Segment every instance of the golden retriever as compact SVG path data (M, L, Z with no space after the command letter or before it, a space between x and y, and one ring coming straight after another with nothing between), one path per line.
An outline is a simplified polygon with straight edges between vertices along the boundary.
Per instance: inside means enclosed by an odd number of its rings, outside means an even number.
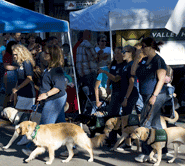
M126 116L114 118L111 118L106 122L104 132L108 137L108 134L113 130L118 130L122 125L122 134L121 136L116 143L113 148L111 148L112 151L116 150L119 145L122 141L129 136L129 134L133 133L136 128L138 128L138 126L127 126L128 122L128 119L129 115L126 115ZM168 121L170 123L175 123L179 118L179 116L177 112L175 110L175 118L173 119L163 116L161 116L161 123L163 128L167 128L166 121ZM140 145L139 141L140 140L136 139L137 151L139 151ZM140 114L138 114L139 118L140 120Z
M76 144L81 147L88 151L90 155L90 159L87 161L92 162L93 160L93 153L92 148L94 147L98 147L103 144L104 140L105 140L106 136L105 134L102 134L91 139L90 139L81 127L72 123L59 123L53 124L39 125L39 129L36 129L37 125L38 126L36 122L28 121L24 121L15 127L15 131L14 134L16 138L18 134L19 135L26 135L27 139L32 140L37 147L30 155L25 161L28 162L34 159L36 156L45 152L45 150L48 150L49 154L49 160L45 163L49 165L53 162L54 158L54 152L63 145L66 145L67 149L68 149L69 155L67 159L66 160L62 160L62 162L69 162L72 158L74 154L72 149L75 144ZM4 147L4 149L6 149L12 144L8 144L10 145Z
M147 144L151 145L151 146L153 149L149 156L150 158L151 161L152 159L155 163L154 166L158 166L160 164L162 156L162 147L163 149L166 145L166 142L155 142L155 129L151 129L151 133L149 137L149 129L144 127L140 127L136 129L135 129L133 133L131 134L131 138L135 139L139 139L143 141L147 141ZM173 143L174 149L174 156L170 161L169 159L168 163L173 163L177 156L178 152L178 148L179 148L181 144L185 144L185 129L181 127L171 127L164 129L166 131L167 137L167 144ZM157 152L158 155L156 160L154 157L153 157L156 152Z

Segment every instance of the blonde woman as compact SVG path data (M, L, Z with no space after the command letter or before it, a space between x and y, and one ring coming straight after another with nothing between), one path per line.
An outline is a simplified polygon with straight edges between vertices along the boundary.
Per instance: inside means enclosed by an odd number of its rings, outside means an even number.
M32 105L36 104L35 103L36 94L34 86L33 77L33 69L35 65L31 52L24 46L20 44L17 44L12 46L13 57L14 61L18 64L17 74L18 72L17 78L17 82L16 87L12 89L13 94L17 94L17 102L15 108L19 110L20 111L27 111L31 110ZM28 142L28 141L25 136L16 144L18 145L22 145Z
M33 77L33 69L35 65L35 63L31 54L25 46L18 44L12 47L14 61L17 62L18 66L18 78L16 87L12 89L13 94L17 93L17 102L15 108L21 111L30 110L31 110L32 105L36 104L35 103L35 99L36 95L34 86Z

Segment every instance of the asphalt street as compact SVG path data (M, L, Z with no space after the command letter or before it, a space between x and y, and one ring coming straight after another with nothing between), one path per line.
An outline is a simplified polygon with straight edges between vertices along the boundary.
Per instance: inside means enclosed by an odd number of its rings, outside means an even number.
M149 166L153 164L148 162L143 163L139 163L135 161L134 162L134 157L138 156L141 152L136 152L136 147L137 146L133 145L131 150L125 151L113 151L115 152L110 151L108 147L105 144L104 146L96 149L94 149L94 162L90 163L86 161L89 159L89 154L84 150L79 147L76 148L79 150L79 153L73 157L71 161L68 163L62 163L62 161L61 160L66 158L67 157L62 157L61 158L60 153L66 150L65 146L63 146L55 152L55 159L52 165L57 166L62 166L60 165L67 166L119 166L123 165L128 166ZM46 166L45 162L46 162L48 158L48 154L47 152L44 154L39 156L35 159L29 162L30 163L25 163L24 160L28 157L22 153L21 149L26 147L24 146L17 146L16 143L20 140L20 136L9 149L4 151L1 147L0 150L0 166ZM11 138L13 134L14 130L13 126L9 124L10 123L1 119L0 120L0 147L7 144ZM179 154L177 158L174 163L170 164L167 163L168 158L169 160L173 154L173 150L172 149L173 145L171 143L168 148L169 149L169 153L167 158L162 160L161 164L159 165L164 166L168 165L171 166L185 166L185 145L182 145L180 148ZM185 123L183 121L184 119L182 115L177 125L183 127ZM0 106L2 106L4 95L0 93ZM88 133L88 129L86 125L83 125L83 129Z

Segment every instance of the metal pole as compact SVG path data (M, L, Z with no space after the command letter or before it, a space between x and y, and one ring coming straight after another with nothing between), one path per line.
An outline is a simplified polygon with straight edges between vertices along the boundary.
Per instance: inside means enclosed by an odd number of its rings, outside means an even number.
M69 28L68 33L69 44L70 46L70 50L72 65L74 74L74 78L76 90L77 99L78 107L79 114L81 114L80 104L79 99L78 90L77 81L75 68L74 64L73 55L72 46L70 34L69 24L68 26L68 30ZM82 125L82 123L80 123L81 128L83 128Z
M109 12L109 16L108 14L109 18L109 27L110 39L111 53L111 60L113 60L113 48L112 37L112 33L110 19L110 10Z
M42 11L43 4L43 0L40 0L39 7L39 13L43 14L43 9ZM44 33L40 33L40 37L43 39L41 40L45 39L45 34Z

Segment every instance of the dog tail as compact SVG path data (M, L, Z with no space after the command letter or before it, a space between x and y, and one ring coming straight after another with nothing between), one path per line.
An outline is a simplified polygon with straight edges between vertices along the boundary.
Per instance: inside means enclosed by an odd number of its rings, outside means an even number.
M105 142L106 137L107 138L106 134L101 134L93 138L91 138L92 146L94 147L98 147L102 146Z
M164 119L170 123L174 123L179 119L179 115L175 110L175 115L174 119L168 118L169 117L164 117Z

